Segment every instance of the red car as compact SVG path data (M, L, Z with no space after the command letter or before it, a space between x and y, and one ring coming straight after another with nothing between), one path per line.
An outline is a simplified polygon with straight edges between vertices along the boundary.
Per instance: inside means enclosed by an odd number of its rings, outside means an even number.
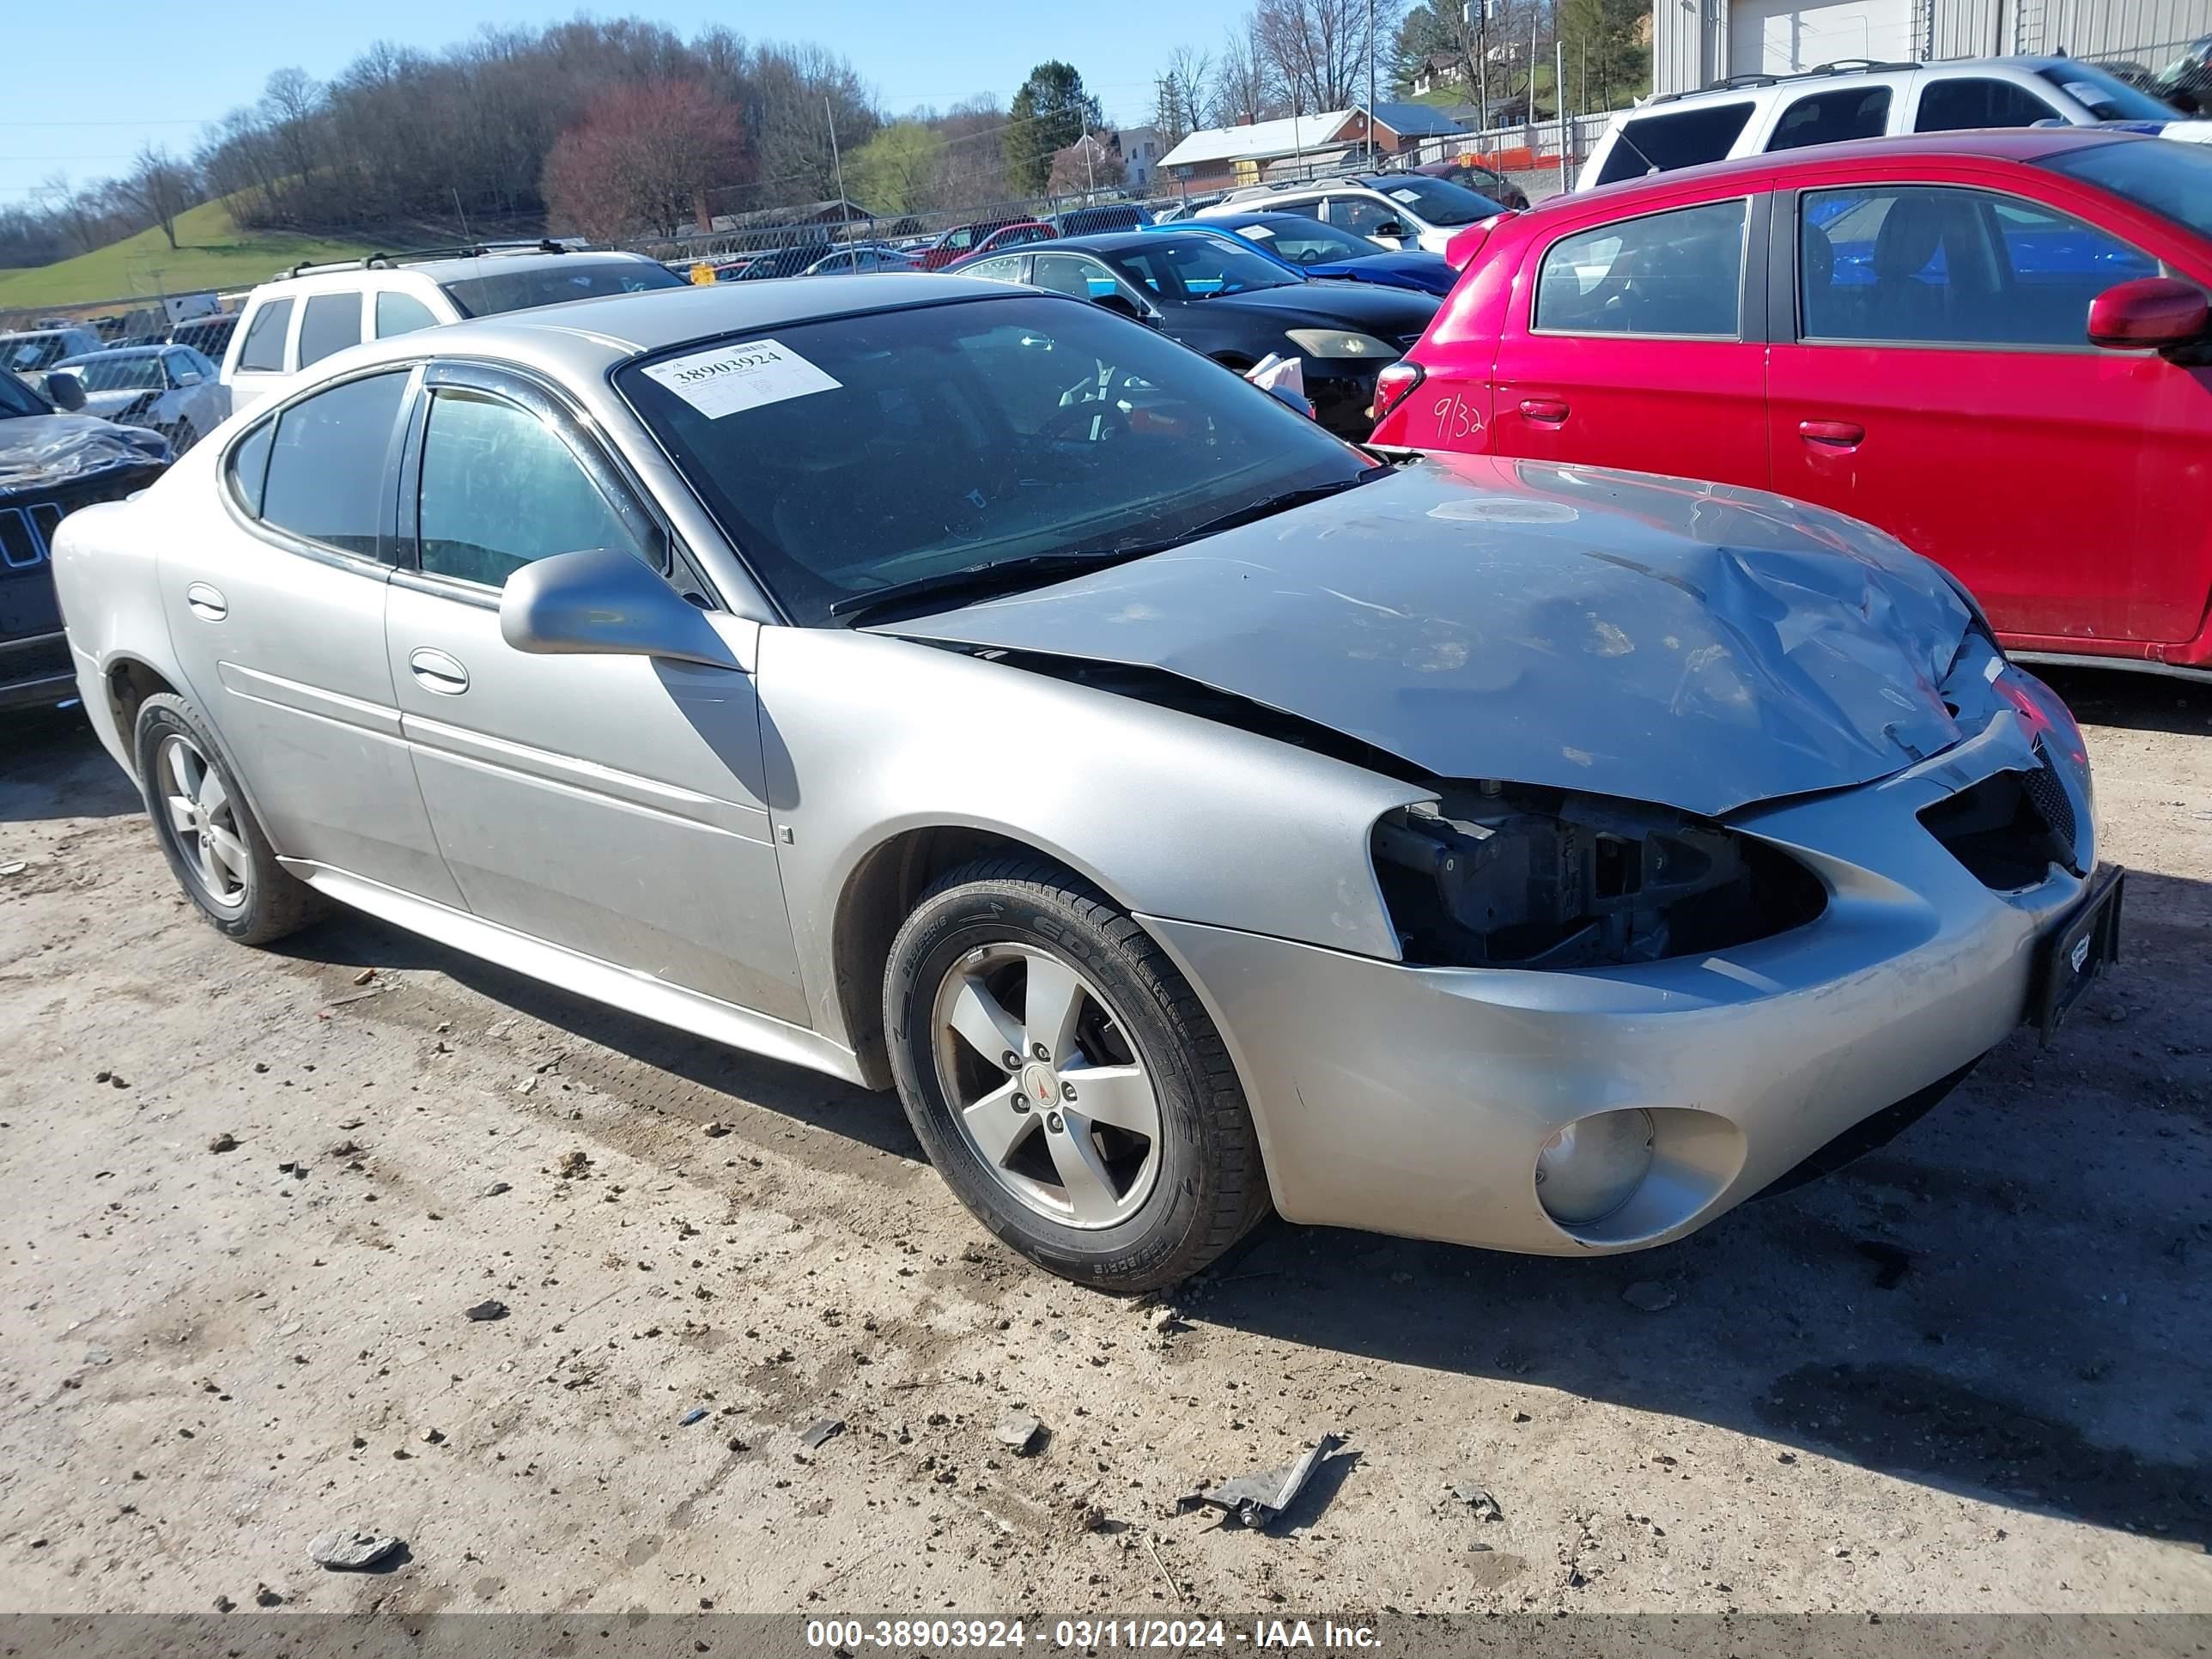
M1026 243L1054 238L1057 234L1051 226L1035 221L997 221L963 225L947 231L919 255L923 270L937 270L988 252L1003 252Z
M1960 133L1836 144L1717 164L1569 196L1469 228L1452 249L1462 280L1407 357L1380 377L1375 443L1388 448L1457 450L1630 468L1768 489L1869 520L1954 571L1979 598L2008 647L2034 656L2212 671L2212 147L2069 127Z

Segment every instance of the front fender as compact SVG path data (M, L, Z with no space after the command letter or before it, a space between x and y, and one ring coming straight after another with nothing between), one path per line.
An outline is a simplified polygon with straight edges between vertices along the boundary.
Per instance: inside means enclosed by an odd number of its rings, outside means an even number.
M1368 839L1376 818L1430 792L1341 762L1191 715L939 647L862 632L781 627L763 630L757 678L769 794L793 933L818 1030L843 1039L833 940L840 899L861 864L883 844L912 829L957 826L1004 836L1066 864L1128 909L1395 960L1400 953L1372 867Z

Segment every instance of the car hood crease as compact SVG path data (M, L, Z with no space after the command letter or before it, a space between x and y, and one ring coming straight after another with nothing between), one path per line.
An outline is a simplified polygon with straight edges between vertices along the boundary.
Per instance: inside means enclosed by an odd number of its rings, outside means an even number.
M1710 817L1759 801L1872 781L1951 745L1962 737L1940 689L1971 617L1947 578L1883 534L1842 516L1748 489L1548 464L1458 457L1415 465L1340 496L1094 574L886 627L902 636L1154 668L1330 727L1442 779L1492 778L1657 803Z

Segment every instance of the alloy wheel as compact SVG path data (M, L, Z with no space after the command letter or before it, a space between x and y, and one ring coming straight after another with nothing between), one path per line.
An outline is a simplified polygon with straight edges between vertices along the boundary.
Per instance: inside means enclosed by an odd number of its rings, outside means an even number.
M939 1085L964 1139L990 1175L1022 1205L1064 1225L1093 1231L1124 1222L1144 1205L1157 1180L1163 1132L1158 1094L1152 1079L1110 1005L1090 981L1058 957L1029 945L1005 943L970 950L945 975L934 1001L933 1028Z
M220 774L189 738L173 732L162 739L157 756L157 783L172 836L191 873L210 902L223 910L241 908L249 896L251 859L237 820L235 807Z

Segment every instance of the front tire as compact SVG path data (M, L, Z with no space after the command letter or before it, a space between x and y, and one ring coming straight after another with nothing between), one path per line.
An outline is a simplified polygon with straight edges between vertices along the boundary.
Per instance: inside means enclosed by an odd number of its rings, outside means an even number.
M220 933L246 945L263 945L288 935L321 916L328 907L319 896L281 866L198 711L185 699L172 692L149 696L140 708L133 733L140 787L158 841L186 896Z
M1233 1065L1204 1006L1164 953L1133 920L1072 874L1040 859L994 857L951 871L932 886L893 941L885 984L885 1029L900 1097L918 1138L956 1195L997 1236L1048 1271L1103 1290L1133 1294L1177 1283L1219 1255L1267 1212L1267 1192L1257 1139Z

